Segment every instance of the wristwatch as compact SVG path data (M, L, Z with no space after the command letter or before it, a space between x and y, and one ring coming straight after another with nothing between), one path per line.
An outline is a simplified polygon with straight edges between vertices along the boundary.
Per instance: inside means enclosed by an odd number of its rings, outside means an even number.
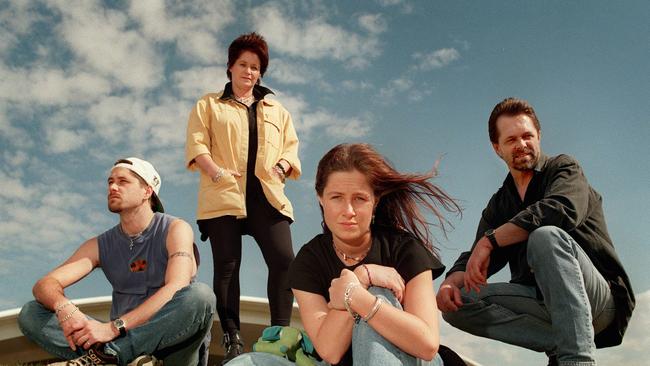
M493 248L494 249L498 249L499 247L498 243L495 237L495 230L493 229L488 229L484 234L485 236L489 241Z
M115 327L119 332L120 336L125 336L126 334L126 322L123 320L119 318L118 318L113 321L114 328Z

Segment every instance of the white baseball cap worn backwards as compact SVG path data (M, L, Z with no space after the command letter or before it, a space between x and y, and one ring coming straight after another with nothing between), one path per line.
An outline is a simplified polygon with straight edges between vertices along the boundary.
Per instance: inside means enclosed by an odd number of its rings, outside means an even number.
M154 212L164 212L163 206L158 196L161 186L161 179L159 174L155 169L152 164L147 161L134 157L128 157L130 158L120 159L115 163L111 170L118 168L125 168L131 170L146 182L153 189L152 200Z

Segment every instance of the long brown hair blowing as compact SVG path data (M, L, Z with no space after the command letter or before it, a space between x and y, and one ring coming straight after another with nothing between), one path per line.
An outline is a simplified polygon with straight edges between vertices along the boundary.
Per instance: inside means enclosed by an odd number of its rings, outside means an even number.
M378 201L374 219L375 224L388 226L408 231L423 243L432 252L436 251L433 242L433 238L429 229L429 224L440 228L445 235L451 224L442 213L440 209L452 213L461 214L461 208L458 203L439 187L428 180L436 176L436 167L426 174L403 174L394 169L388 161L369 144L354 143L356 144L341 144L336 146L323 156L318 165L315 184L317 195L322 196L329 177L333 172L350 171L357 170L366 177ZM437 221L433 223L427 221L420 210L420 206L433 213ZM323 230L329 233L329 229L323 220Z

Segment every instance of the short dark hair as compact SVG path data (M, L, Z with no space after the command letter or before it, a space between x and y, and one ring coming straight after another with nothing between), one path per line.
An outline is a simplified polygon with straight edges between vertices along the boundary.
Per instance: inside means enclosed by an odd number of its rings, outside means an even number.
M231 73L229 69L231 68L244 51L249 51L255 53L258 57L260 61L260 75L262 78L268 66L269 58L268 46L264 38L255 32L241 35L231 43L228 49L228 60L226 73L229 80L231 80ZM259 78L257 82L259 83Z
M511 116L515 116L523 114L529 117L533 122L538 133L540 132L541 128L539 121L532 106L525 100L512 97L509 97L497 104L492 111L488 123L488 129L490 141L496 144L498 141L499 136L496 124L497 119L502 115Z

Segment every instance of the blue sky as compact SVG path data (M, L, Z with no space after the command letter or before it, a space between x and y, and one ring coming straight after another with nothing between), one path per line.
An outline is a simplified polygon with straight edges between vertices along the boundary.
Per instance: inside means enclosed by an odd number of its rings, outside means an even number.
M183 169L183 149L187 117L193 102L205 93L223 88L227 46L237 35L254 30L266 36L272 56L263 82L291 112L301 141L302 180L289 183L287 191L295 207L296 221L292 227L295 251L319 231L320 217L313 189L314 171L319 158L337 142L370 141L402 171L426 171L441 157L439 183L465 207L463 218L451 217L455 229L446 237L438 235L444 264L450 265L472 242L480 212L507 172L493 152L487 136L487 118L493 106L508 95L526 98L534 105L542 124L542 147L547 154L570 153L580 161L591 184L603 195L609 230L637 294L638 306L623 346L597 352L601 364L640 364L649 357L650 296L649 253L644 247L650 236L649 162L650 117L650 4L645 1L544 1L418 1L384 0L358 2L292 1L201 1L177 3L158 1L0 1L0 294L0 310L17 307L31 298L31 286L41 276L68 257L82 241L116 224L116 217L106 210L105 178L110 166L117 158L136 155L152 161L163 177L161 196L168 212L195 223L197 176ZM519 365L523 359L544 365L544 356L471 336L443 326L442 341L487 365ZM247 239L244 245L242 294L265 296L266 269L255 243ZM100 272L67 291L72 298L109 295L109 288ZM212 265L209 245L202 243L200 279L211 284Z

